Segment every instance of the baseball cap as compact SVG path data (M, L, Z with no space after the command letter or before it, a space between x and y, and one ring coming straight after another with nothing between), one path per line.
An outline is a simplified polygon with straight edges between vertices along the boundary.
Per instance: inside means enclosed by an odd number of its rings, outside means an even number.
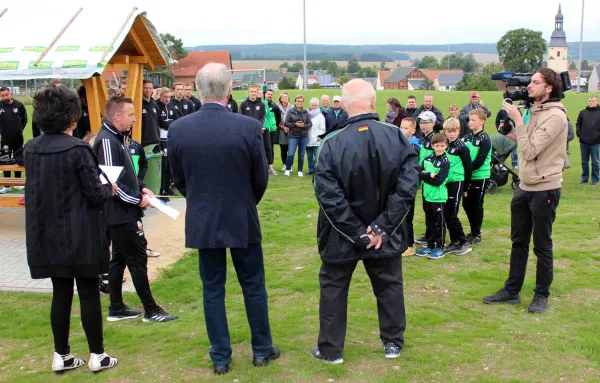
M471 98L475 97L479 97L479 94L476 92L472 92L471 97Z
M435 122L436 121L436 117L434 113L430 111L424 111L419 115L419 119L423 121L431 121Z
M337 101L341 102L342 100L343 99L339 96L334 96L333 99L334 102Z

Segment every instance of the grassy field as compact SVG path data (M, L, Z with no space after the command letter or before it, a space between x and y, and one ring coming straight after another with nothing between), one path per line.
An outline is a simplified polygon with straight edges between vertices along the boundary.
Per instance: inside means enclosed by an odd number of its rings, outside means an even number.
M535 285L535 258L532 252L520 306L489 306L481 303L482 296L497 291L507 276L510 246L509 234L511 189L508 185L485 197L484 243L465 257L449 256L437 262L413 257L403 259L407 317L406 346L398 360L385 360L379 339L376 306L369 280L362 267L357 267L350 290L348 328L343 366L330 366L311 359L309 349L317 343L319 294L318 275L320 261L316 248L317 206L309 177L270 177L268 192L259 206L262 227L273 339L282 350L282 358L266 368L254 368L251 363L250 337L240 288L231 266L227 286L227 310L234 352L230 375L218 377L213 375L208 354L209 345L203 320L201 284L199 278L197 253L191 252L161 275L153 285L154 294L161 305L180 316L180 320L166 324L148 324L137 321L122 323L104 323L105 345L108 352L120 358L120 366L95 376L85 369L57 376L50 372L53 348L49 320L50 295L0 292L0 381L23 382L152 382L156 381L189 382L494 382L600 382L600 256L597 251L600 240L599 217L600 189L579 185L578 145L576 140L571 143L572 169L565 172L562 196L554 229L555 273L549 311L541 316L526 313ZM78 303L75 298L71 340L72 352L87 359L87 346L80 322ZM468 102L468 93L435 93L436 103L443 111L453 100L460 105ZM572 122L587 100L587 96L570 96L565 100ZM378 92L378 113L383 113L387 97L398 96L404 104L408 92ZM496 114L501 100L500 93L483 93L482 98ZM423 212L416 211L415 232L419 235L424 229ZM136 294L125 294L126 303L141 308ZM103 297L103 313L107 314L108 299ZM313 91L309 95L320 95L324 91ZM421 101L423 92L414 92ZM282 167L277 159L276 170Z

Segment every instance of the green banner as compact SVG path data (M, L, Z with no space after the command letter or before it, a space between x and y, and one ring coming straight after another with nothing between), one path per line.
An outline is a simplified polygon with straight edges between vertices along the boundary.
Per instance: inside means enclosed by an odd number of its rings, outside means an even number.
M87 65L87 60L67 60L63 62L62 68L85 68Z
M0 70L16 70L18 69L19 61L0 61Z
M97 67L100 68L104 68L108 63L108 61L104 61L102 62L97 64Z
M46 49L45 48L44 46L25 46L22 50L22 51L39 52L41 53L42 52Z
M112 51L113 51L113 47L110 47L110 50L108 46L92 46L89 51L92 52L103 52L107 50Z
M11 53L14 49L14 47L3 47L5 48L0 48L0 53Z
M80 48L80 46L59 46L56 48L56 52L75 52L79 50Z
M33 65L35 64L35 61L30 61L29 68L30 69L48 69L52 67L52 65L53 61L41 61L37 66Z

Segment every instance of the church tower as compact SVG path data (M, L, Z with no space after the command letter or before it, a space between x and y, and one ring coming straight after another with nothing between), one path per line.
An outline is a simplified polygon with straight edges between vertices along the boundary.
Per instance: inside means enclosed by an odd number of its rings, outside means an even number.
M568 58L567 60L568 48L566 39L566 35L563 29L563 17L560 4L559 5L558 13L555 18L555 29L552 34L548 48L548 55L547 66L555 71L559 73L568 70Z

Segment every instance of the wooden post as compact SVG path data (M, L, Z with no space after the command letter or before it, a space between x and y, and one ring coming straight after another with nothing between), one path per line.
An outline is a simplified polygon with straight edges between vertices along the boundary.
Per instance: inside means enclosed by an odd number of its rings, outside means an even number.
M141 143L141 128L142 106L143 86L142 88L143 74L143 69L142 64L130 64L130 68L128 72L128 78L126 92L126 96L130 98L134 101L135 116L136 120L132 127L132 138Z
M97 134L100 129L101 125L101 109L99 101L99 93L98 84L96 80L92 77L93 78L83 79L82 81L86 89L86 96L88 104L88 110L90 122L91 130L92 134Z
M7 8L3 8L5 9L0 10L0 17L1 17L7 12Z
M105 105L108 99L108 94L105 83L102 76L97 76L92 78L96 80L97 84L100 110L103 116L106 116Z

